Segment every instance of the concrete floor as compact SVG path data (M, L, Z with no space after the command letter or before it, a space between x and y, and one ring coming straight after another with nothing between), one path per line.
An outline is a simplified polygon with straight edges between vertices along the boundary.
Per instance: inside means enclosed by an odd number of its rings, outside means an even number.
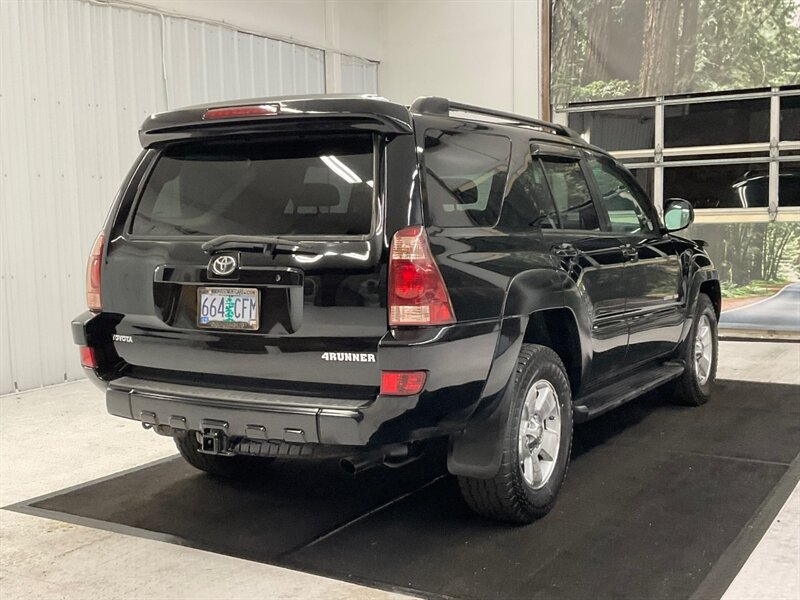
M5 600L17 598L224 598L232 595L275 598L376 599L404 597L352 584L165 543L0 510L0 596ZM139 424L107 416L99 390L84 381L0 397L0 507L176 454L172 441L143 430ZM800 600L800 485L793 493L724 596L724 600ZM719 378L800 384L800 344L722 342Z

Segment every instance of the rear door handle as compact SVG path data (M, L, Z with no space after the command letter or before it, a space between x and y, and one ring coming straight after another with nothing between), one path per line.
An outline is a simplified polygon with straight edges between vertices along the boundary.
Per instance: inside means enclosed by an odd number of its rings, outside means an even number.
M563 243L556 246L553 246L551 250L553 254L559 257L564 258L576 258L580 252L571 244Z
M627 245L622 248L622 253L625 260L629 261L633 261L638 260L639 254L638 256L638 251L635 247Z

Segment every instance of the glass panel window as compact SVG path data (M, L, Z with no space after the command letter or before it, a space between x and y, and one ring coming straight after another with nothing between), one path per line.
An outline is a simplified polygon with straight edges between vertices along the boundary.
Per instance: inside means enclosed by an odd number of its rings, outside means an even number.
M537 160L531 160L525 170L513 180L510 190L503 203L499 226L506 229L523 230L537 227L550 229L558 227L558 217L549 192L541 163Z
M800 314L797 302L789 299L788 295L782 295L784 300L762 305L751 304L756 300L769 298L792 283L796 284L800 279L796 263L800 249L800 222L772 222L768 223L694 223L683 236L707 242L706 250L718 270L722 295L722 314L719 328L732 329L759 329L790 332L800 326ZM745 309L732 311L727 309L742 307L742 298L748 298L754 311Z
M764 142L769 142L770 103L768 98L743 100L695 103L682 105L667 105L664 109L664 134L666 147L673 147Z
M800 95L786 96L780 99L780 138L782 141L787 140L800 140Z
M682 198L691 202L696 209L717 208L741 208L764 207L769 206L768 187L768 164L735 164L683 167L668 167L664 169L664 198Z
M655 127L654 123L655 107L636 108L587 112L570 113L568 119L569 126L583 135L588 133L591 143L595 145L610 151L646 149L653 148Z
M779 205L783 206L800 207L800 162L786 162L780 163L779 172Z
M562 225L565 229L580 230L600 230L599 218L588 187L578 162L553 159L545 157L542 161L554 202L559 213Z
M612 231L634 234L639 233L649 233L655 230L654 224L648 214L647 199L631 185L624 173L613 165L604 161L589 158L588 163L601 196L601 204L607 212Z
M507 178L511 141L506 137L469 132L447 132L436 129L426 130L424 141L425 184L427 193L427 209L433 224L445 227L478 226L492 226L497 223Z
M762 158L765 162L769 160L769 155L768 151L739 152L712 154L692 154L670 155L664 155L665 162L684 161L703 161L738 158L758 159Z

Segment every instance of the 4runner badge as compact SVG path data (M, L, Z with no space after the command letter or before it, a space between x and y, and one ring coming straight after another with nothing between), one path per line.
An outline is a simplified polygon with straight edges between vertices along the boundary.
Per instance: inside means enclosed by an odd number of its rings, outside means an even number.
M375 363L376 359L375 354L369 353L332 352L324 352L321 356L322 359L327 361L342 362L364 362Z

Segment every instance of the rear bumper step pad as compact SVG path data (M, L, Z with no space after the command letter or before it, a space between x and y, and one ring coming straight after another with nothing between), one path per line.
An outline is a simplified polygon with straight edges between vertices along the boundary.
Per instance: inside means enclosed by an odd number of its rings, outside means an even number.
M273 440L294 443L315 443L345 445L366 445L372 433L365 425L363 408L369 405L362 400L319 399L193 387L185 385L154 382L128 377L123 377L111 382L106 392L107 409L111 414L140 421L153 427L167 426L173 429L200 430L209 422L225 423L226 436L262 440Z

